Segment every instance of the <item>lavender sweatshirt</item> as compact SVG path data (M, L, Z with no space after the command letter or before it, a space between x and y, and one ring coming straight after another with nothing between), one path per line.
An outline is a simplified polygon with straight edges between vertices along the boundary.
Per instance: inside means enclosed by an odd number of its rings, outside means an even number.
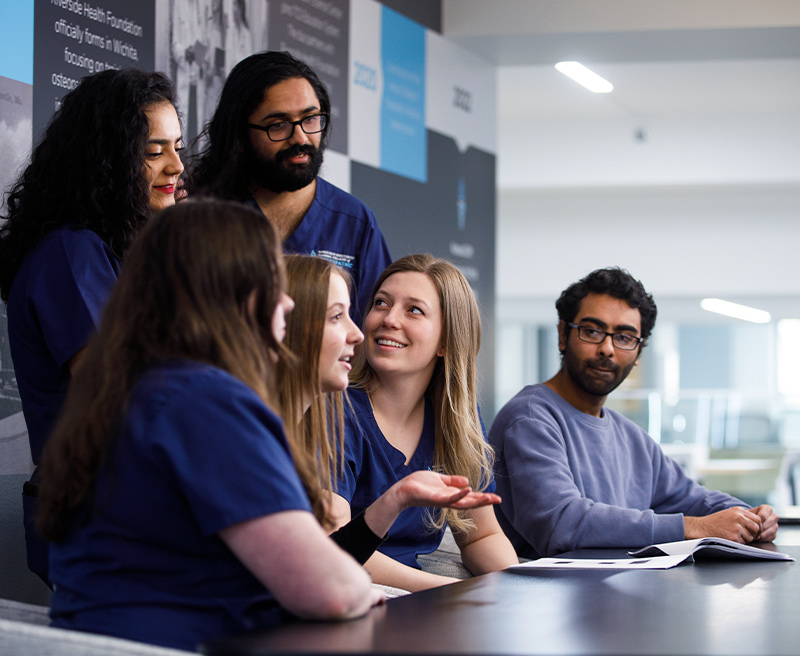
M582 413L545 385L526 386L500 410L491 427L488 439L496 451L495 472L497 492L504 499L497 509L498 520L520 556L533 558L593 547L638 547L650 544L684 539L684 516L703 516L734 506L750 506L724 493L711 491L687 477L678 463L664 455L657 443L641 428L615 411L604 408L600 418Z

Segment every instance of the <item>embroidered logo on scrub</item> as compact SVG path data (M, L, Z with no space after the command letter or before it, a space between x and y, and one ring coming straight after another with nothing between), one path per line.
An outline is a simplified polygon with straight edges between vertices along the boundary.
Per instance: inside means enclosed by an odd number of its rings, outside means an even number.
M320 257L330 261L343 268L350 269L354 267L355 259L355 255L350 255L338 253L326 250L312 250L311 255Z

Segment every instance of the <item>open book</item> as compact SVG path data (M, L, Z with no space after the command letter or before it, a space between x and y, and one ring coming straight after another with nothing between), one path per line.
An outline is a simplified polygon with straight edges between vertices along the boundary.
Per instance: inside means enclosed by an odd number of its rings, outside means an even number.
M668 569L687 561L692 562L695 558L760 559L790 561L796 560L787 554L751 546L743 545L721 538L703 538L698 539L652 545L629 553L634 558L585 559L556 557L544 558L509 567L509 570L521 572L540 569L598 569L615 570L638 569Z
M787 554L779 552L737 543L726 539L709 537L697 539L657 544L629 552L630 556L639 557L670 556L690 556L697 558L756 559L791 561L796 560Z

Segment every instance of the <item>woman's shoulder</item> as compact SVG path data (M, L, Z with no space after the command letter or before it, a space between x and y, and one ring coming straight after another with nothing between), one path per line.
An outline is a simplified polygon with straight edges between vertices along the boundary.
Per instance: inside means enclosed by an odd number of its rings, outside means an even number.
M190 359L174 358L150 367L137 384L136 395L160 406L167 404L183 407L199 415L207 408L229 408L232 414L249 413L255 412L277 423L281 423L280 419L248 385L227 371L210 364Z
M49 271L60 262L70 266L81 262L99 257L109 260L114 266L118 267L117 259L108 245L98 234L91 230L85 228L59 227L46 234L28 253L22 263L21 268L43 262L47 262Z
M363 429L372 430L373 425L377 429L377 423L375 419L369 393L362 388L349 387L347 390L344 403L345 409L345 420L346 428L360 427L360 433Z
M105 245L103 239L95 232L87 228L82 228L68 225L55 228L44 236L38 244L50 248L55 248L69 246L73 247Z
M199 394L204 396L217 394L220 389L234 393L251 394L258 399L254 391L241 380L229 372L219 367L209 363L189 358L176 357L159 362L148 368L141 379L144 384L184 393L188 395Z
M362 388L351 387L347 389L344 405L345 409L344 424L346 441L351 444L369 439L379 432L368 393Z
M371 406L368 393L362 388L350 386L347 389L346 393L349 404L352 408L354 412L358 413L371 408Z
M147 443L160 439L158 435L169 435L178 442L187 439L194 443L210 440L218 442L221 435L224 439L220 442L228 445L261 444L252 448L257 450L278 447L282 450L288 450L282 419L245 383L226 371L206 363L185 359L173 359L154 366L147 370L136 384L130 398L126 422L135 439Z
M15 274L9 293L9 305L19 312L29 303L36 307L37 311L52 315L68 311L67 317L82 316L74 309L82 304L85 309L84 314L94 322L90 328L95 329L110 291L118 279L120 268L119 261L108 246L96 233L86 229L57 228L46 235L24 256Z

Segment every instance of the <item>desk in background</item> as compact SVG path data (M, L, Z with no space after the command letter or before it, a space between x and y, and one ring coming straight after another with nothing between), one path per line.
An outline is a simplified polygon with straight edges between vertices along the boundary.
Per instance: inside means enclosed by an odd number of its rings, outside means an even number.
M296 622L277 628L204 644L202 651L212 656L255 656L267 654L332 654L487 655L491 654L604 655L798 655L800 649L800 566L797 562L755 561L705 561L662 571L644 570L613 573L605 571L538 571L527 573L498 572L389 601L385 606L373 609L367 617L344 623ZM800 560L800 546L780 546L781 542L798 544L800 529L784 527L779 533L779 548ZM572 554L618 556L625 552L617 550L594 550Z

